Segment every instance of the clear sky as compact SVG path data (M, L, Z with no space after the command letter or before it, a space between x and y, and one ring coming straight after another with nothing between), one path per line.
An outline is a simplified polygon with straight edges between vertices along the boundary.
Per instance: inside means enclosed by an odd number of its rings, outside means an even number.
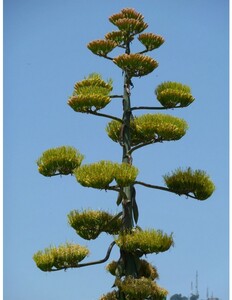
M100 72L104 79L112 78L114 82L114 94L122 93L122 71L109 61L92 54L85 46L92 40L104 38L105 33L117 29L108 21L108 17L126 7L131 7L142 13L150 27L145 31L163 35L166 43L150 55L159 62L159 67L149 75L133 81L135 87L132 91L132 101L135 105L158 106L153 90L163 81L177 81L191 86L195 101L189 108L164 112L186 119L189 125L188 133L179 141L148 146L134 153L134 165L140 169L138 180L163 186L163 175L179 167L207 170L216 186L216 190L211 198L203 202L160 191L137 187L137 199L140 211L139 225L144 228L154 228L174 233L175 247L163 254L147 256L148 260L157 266L160 276L159 284L168 289L171 295L177 293L187 296L191 293L191 281L195 290L195 275L198 270L200 299L205 299L207 289L221 300L229 300L228 269L228 197L228 12L228 0L117 0L4 0L4 300L55 300L78 299L88 300L97 299L104 293L110 291L114 278L106 272L105 265L51 273L45 273L37 269L32 258L34 253L51 245L58 245L67 241L76 242L89 247L91 254L86 260L90 261L103 258L113 238L103 235L95 241L87 242L76 235L67 222L67 215L72 209L92 208L119 212L114 193L83 188L71 177L45 178L37 172L36 161L41 153L49 148L65 145L75 146L85 157L85 163L106 159L121 162L121 147L107 137L105 130L108 120L94 116L75 113L67 104L68 97L72 94L74 84L93 72ZM121 101L115 99L104 111L121 117ZM118 250L114 247L111 258L118 259ZM138 50L137 44L133 43L134 51Z

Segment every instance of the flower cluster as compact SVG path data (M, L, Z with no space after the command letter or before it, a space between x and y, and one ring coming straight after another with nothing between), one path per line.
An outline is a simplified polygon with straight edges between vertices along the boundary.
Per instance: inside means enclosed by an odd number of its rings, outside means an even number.
M146 143L152 141L168 141L177 140L184 136L188 127L187 123L182 119L170 115L162 114L145 114L140 116L133 119L130 124L131 144L133 146L143 143ZM121 136L121 125L118 121L112 120L114 121L109 122L106 128L107 134L112 140L116 142L120 142Z
M148 51L151 51L155 49L160 47L164 42L164 38L162 36L151 33L143 33L138 36L138 40L145 46Z
M87 112L93 110L97 111L105 107L110 101L110 97L109 95L113 88L112 83L112 79L107 82L103 81L100 74L92 73L85 79L75 84L74 91L73 95L68 99L68 105L73 108L74 111L79 112Z
M172 235L168 235L159 230L149 229L151 230L135 230L134 232L130 233L124 233L120 234L116 240L116 244L122 249L124 250L132 253L138 251L142 253L143 254L147 254L163 252L168 250L173 244L173 242Z
M127 73L129 77L139 77L144 76L150 73L156 68L158 67L158 62L153 59L150 57L140 54L122 54L115 58L114 58L113 62L119 67Z
M145 277L154 280L154 279L158 279L159 276L158 275L157 269L145 260L141 259L139 259L137 260L138 278ZM118 262L114 261L113 261L106 266L106 270L112 274L113 276L117 276L120 277L125 276L125 271L124 273L123 267L120 260Z
M124 44L126 39L125 33L121 31L113 31L111 32L110 32L105 35L105 39L113 42L117 44L117 45Z
M164 300L168 293L168 291L158 286L155 282L150 279L143 277L142 277L138 279L131 276L127 276L124 280L116 279L115 284L119 289L122 292L126 294L126 299L129 300L142 300L146 299L157 300Z
M46 150L38 160L37 159L38 170L42 175L47 176L53 176L58 174L63 175L65 175L72 174L74 170L75 169L79 167L84 157L84 156L79 153L75 148L68 146L61 146L63 147L54 148Z
M89 254L89 250L85 247L79 245L67 243L67 244L59 246L60 247L53 247L47 248L43 251L39 251L35 254L34 254L33 258L38 268L39 268L43 271L53 271L54 269L69 268L76 267L80 261L81 261Z
M118 29L126 33L127 36L132 36L141 32L145 30L148 26L149 25L142 20L144 19L143 15L130 8L126 8L121 10L121 12L113 15L109 18L109 21L119 28Z
M116 292L115 290L112 292L110 292L101 296L102 297L98 300L116 300L120 299L118 297L118 292Z
M155 93L157 97L157 99L164 107L169 108L173 108L178 106L185 107L191 104L191 103L196 99L192 96L190 87L187 86L177 82L172 82L168 81L161 84L156 88Z
M133 166L126 163L119 164L108 161L99 161L101 162L86 165L82 165L80 168L76 169L75 174L77 180L80 184L84 186L89 187L100 189L107 189L112 181L115 180L119 186L123 187L132 184L136 178L138 173L138 169Z
M88 49L92 51L95 55L106 57L108 53L112 51L117 45L117 43L113 41L108 39L109 40L105 39L107 40L96 40L91 42L87 45Z
M100 233L105 232L109 234L118 234L120 230L121 224L121 220L114 215L112 215L104 211L87 210L81 211L73 210L75 211L70 212L68 216L68 221L71 227L75 229L78 235L87 240L96 239Z
M164 179L166 184L169 189L179 194L190 194L192 193L196 199L201 200L205 200L211 196L215 189L215 186L205 171L199 170L194 171L190 168L189 168L185 171L178 169L175 171L170 175L169 174L164 176Z

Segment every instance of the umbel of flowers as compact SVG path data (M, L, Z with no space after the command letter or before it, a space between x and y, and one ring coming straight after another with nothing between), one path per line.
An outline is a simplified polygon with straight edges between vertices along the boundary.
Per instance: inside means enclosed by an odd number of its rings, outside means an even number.
M51 246L43 251L38 251L33 257L36 264L42 271L48 272L83 267L106 262L109 258L113 247L119 247L119 260L110 262L105 268L115 277L112 291L102 296L100 300L143 300L147 299L162 300L166 298L168 291L157 284L158 274L157 269L147 261L144 256L161 253L168 250L174 244L172 233L168 234L158 229L142 229L139 225L139 210L136 200L136 185L186 196L198 200L205 200L211 196L215 188L213 183L204 170L193 170L189 167L177 169L168 174L163 175L164 187L137 180L139 171L132 163L132 153L148 145L169 141L176 141L184 137L188 129L186 121L168 114L155 113L136 116L136 110L163 110L187 107L195 100L191 93L190 87L182 83L169 81L161 83L155 88L155 94L158 106L134 106L131 97L131 87L133 87L133 78L146 76L154 71L158 66L158 61L145 54L158 48L164 43L164 39L159 35L143 31L148 28L148 24L144 22L144 16L131 8L126 8L110 17L109 20L117 29L106 34L104 39L93 40L87 45L88 49L98 56L107 59L116 67L120 68L123 72L122 90L117 95L111 94L113 87L113 80L104 81L100 74L96 73L90 75L75 84L73 93L68 100L68 104L74 111L111 119L106 127L106 131L110 139L118 144L122 152L122 162L117 162L101 160L90 164L82 164L84 157L75 147L65 146L50 149L44 152L37 161L38 171L43 175L49 177L60 175L72 175L80 185L90 188L116 192L115 204L121 208L119 214L111 214L106 211L90 210L72 210L68 216L68 223L80 237L86 240L93 240L103 233L110 235L112 240L107 250L104 258L96 261L82 262L89 255L89 250L84 246L68 243L57 247ZM122 117L107 114L101 111L116 97L122 100ZM132 42L136 38L140 43L143 50L132 53ZM115 47L123 52L118 56L113 55Z

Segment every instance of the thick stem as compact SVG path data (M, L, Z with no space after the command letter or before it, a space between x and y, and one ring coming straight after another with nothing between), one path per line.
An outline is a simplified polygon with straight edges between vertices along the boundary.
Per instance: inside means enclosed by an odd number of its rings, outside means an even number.
M124 77L124 82L123 105L123 116L122 121L123 119L122 129L121 134L122 132L122 148L123 146L122 162L132 164L132 159L130 154L131 147L130 126L131 114L130 91L131 83L131 79L125 70ZM122 231L126 231L129 232L133 229L134 225L133 215L132 198L132 190L133 186L132 185L123 188L123 193L126 195L122 201L123 214L122 219L123 224L122 225ZM132 276L136 278L138 275L138 271L136 265L136 259L133 254L128 252L121 249L121 255L120 259L124 260L125 272L126 276ZM126 46L126 53L129 54L130 52L130 46L129 41Z
M130 129L131 110L130 95L130 79L127 73L128 72L125 72L124 77L124 82L123 105L123 114L122 137L122 141L123 151L122 162L131 164L132 163L131 158L132 157L128 154L131 148ZM128 186L123 189L124 194L125 193L126 197L127 198L122 201L123 209L123 230L125 230L130 231L133 227L132 205L131 204L131 186ZM128 42L126 49L126 53L129 54L130 50L129 44Z

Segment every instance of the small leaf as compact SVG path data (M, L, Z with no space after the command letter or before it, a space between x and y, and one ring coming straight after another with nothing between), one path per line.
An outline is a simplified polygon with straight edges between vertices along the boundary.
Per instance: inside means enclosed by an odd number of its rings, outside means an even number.
M117 202L116 202L118 206L120 205L123 199L122 194L119 192L117 200Z
M138 219L139 215L138 208L136 201L136 191L133 185L132 190L132 208L133 212L134 220L136 224L138 223Z

